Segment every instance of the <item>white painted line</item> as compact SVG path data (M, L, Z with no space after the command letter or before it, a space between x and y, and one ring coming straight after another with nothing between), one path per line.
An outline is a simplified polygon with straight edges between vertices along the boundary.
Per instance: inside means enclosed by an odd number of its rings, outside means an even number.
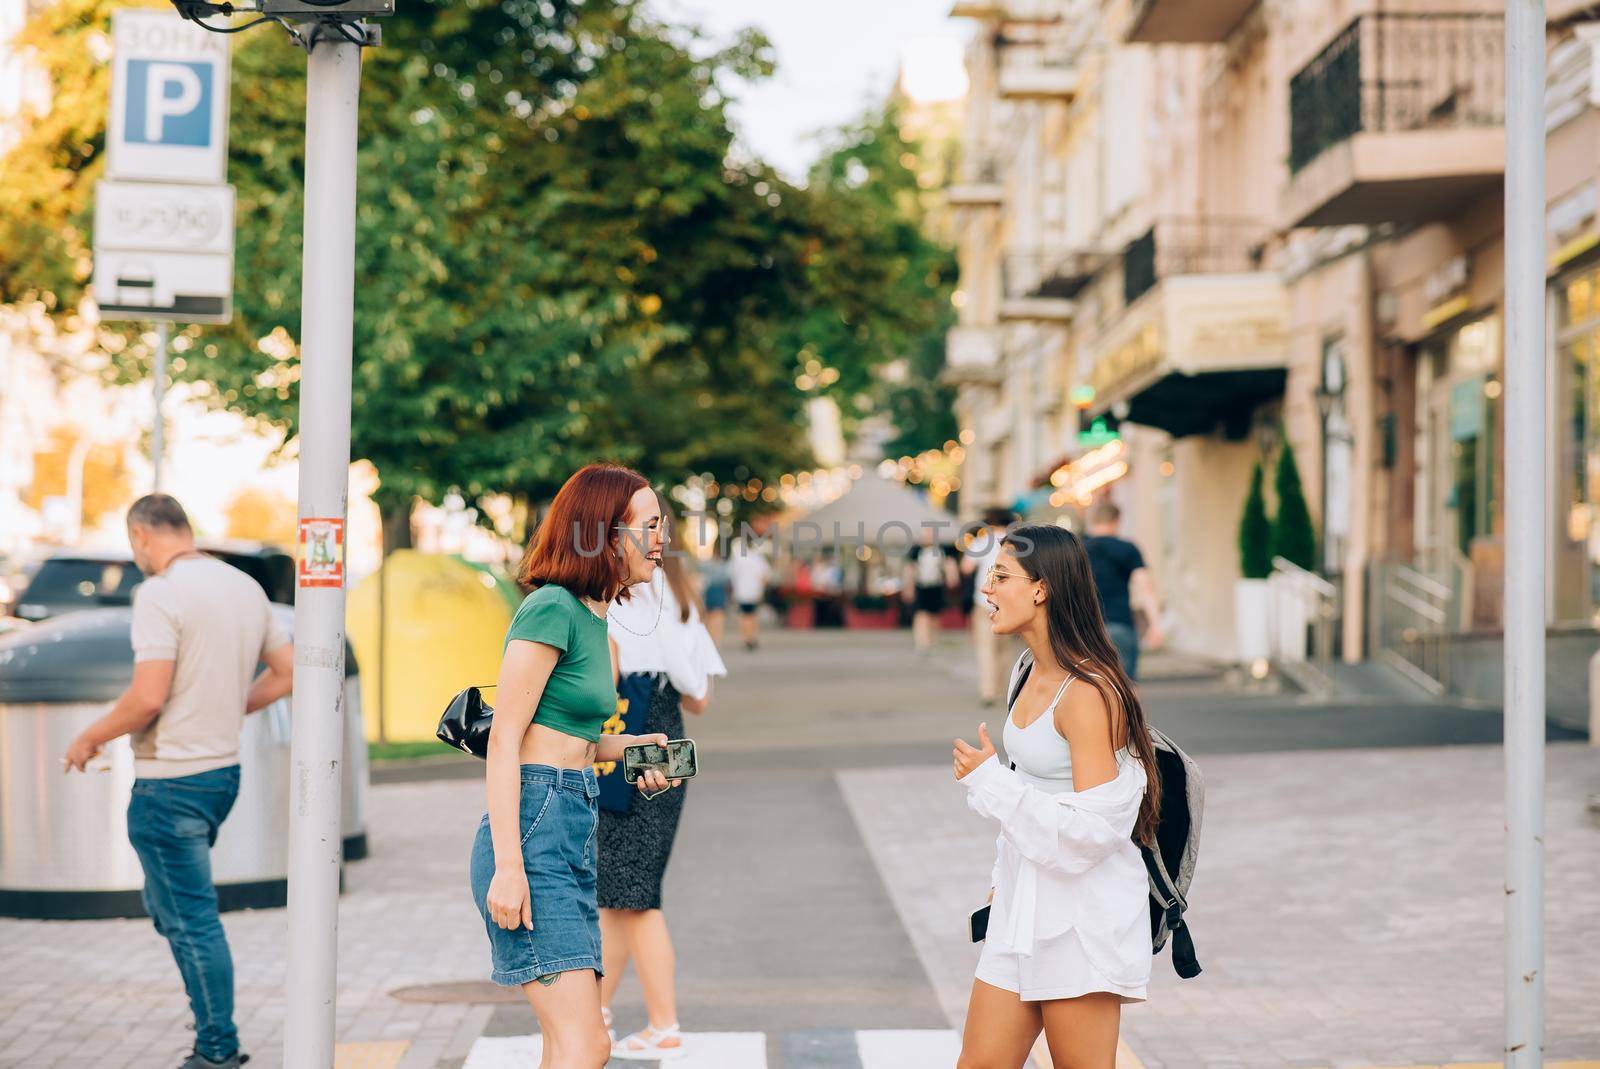
M766 1033L744 1032L740 1033L685 1033L685 1056L663 1064L683 1069L766 1069ZM530 1069L542 1056L542 1039L538 1036L482 1038L476 1040L462 1069ZM636 1063L612 1061L612 1065L627 1065ZM636 1064L651 1065L656 1063L642 1062Z
M862 1069L932 1069L939 1066L953 1066L961 1052L961 1039L953 1030L875 1030L857 1032L857 1043Z

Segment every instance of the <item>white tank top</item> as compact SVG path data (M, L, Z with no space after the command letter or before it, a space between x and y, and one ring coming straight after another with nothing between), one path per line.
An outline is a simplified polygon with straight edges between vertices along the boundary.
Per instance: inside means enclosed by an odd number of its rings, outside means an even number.
M1065 692L1077 677L1069 673L1045 711L1025 728L1016 726L1011 710L1007 714L1003 737L1007 757L1019 775L1031 786L1050 794L1075 791L1070 746L1055 726L1054 713ZM1122 747L1113 753L1119 769L1128 755L1127 747Z
M1070 792L1074 790L1070 747L1054 725L1054 711L1075 677L1070 673L1061 685L1047 709L1025 728L1016 726L1012 712L1008 710L1003 736L1007 757L1028 784L1048 793Z

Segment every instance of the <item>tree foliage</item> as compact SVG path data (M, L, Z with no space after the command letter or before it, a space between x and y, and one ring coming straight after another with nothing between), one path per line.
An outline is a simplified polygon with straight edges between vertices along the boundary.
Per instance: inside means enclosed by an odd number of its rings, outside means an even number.
M1268 516L1263 491L1264 476L1261 462L1257 461L1253 468L1238 535L1241 577L1247 579L1264 579L1271 575L1272 568L1272 526Z
M849 413L871 407L875 369L925 340L945 308L953 266L918 233L915 214L899 203L909 174L893 155L904 147L881 130L856 136L821 164L808 189L794 187L758 163L734 166L723 86L771 73L770 47L750 32L721 49L650 16L637 0L414 0L384 24L385 45L365 54L360 117L352 451L377 465L385 508L459 489L469 499L500 491L529 502L545 498L574 467L602 455L632 463L664 483L704 470L720 481L765 478L808 464L803 411L810 395L835 394ZM237 188L235 322L223 328L185 327L174 341L173 375L200 383L213 402L294 434L298 405L305 56L272 26L235 39L229 179ZM88 280L93 183L102 174L112 0L61 0L41 8L18 41L51 86L52 100L0 163L0 300L40 300L63 317L75 314ZM147 375L148 350L134 326L103 324L100 341L126 379ZM799 382L812 359L835 373Z
M1311 570L1316 566L1315 534L1292 446L1285 442L1280 452L1274 478L1274 487L1277 504L1271 531L1271 552L1304 569Z
M827 354L856 378L840 379L845 419L858 419L880 409L890 416L897 434L885 445L890 454L919 453L957 437L953 389L938 379L944 363L944 335L956 320L951 298L959 273L954 251L929 235L927 194L919 184L917 162L921 146L904 134L896 106L871 111L861 122L840 132L835 144L813 168L810 185L830 203L830 214L844 218L856 244L838 250L820 283L837 291L834 298L799 324L807 348ZM896 376L881 385L871 376L878 367L898 360Z

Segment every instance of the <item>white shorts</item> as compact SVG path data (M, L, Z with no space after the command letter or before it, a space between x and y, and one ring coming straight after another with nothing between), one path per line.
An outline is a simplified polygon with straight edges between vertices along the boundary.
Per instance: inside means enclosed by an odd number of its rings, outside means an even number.
M1146 1000L1146 985L1127 986L1114 982L1090 962L1075 932L1069 932L1058 938L1036 942L1034 954L1024 957L992 941L985 942L975 973L976 979L995 987L1017 993L1022 1001L1045 1001L1074 998L1093 993L1106 992L1118 995L1124 1004Z

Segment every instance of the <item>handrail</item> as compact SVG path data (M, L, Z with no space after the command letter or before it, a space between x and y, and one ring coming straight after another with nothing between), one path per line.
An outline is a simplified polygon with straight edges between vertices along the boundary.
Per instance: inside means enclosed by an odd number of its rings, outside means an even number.
M1272 560L1274 569L1284 573L1312 587L1317 593L1330 598L1337 597L1338 588L1326 579L1297 565L1281 556L1275 556Z
M1338 616L1339 586L1279 556L1273 558L1273 579L1281 578L1288 586L1287 598L1276 601L1281 616L1274 635L1275 661L1280 670L1298 682L1309 692L1326 696L1334 691L1332 675L1335 622Z

